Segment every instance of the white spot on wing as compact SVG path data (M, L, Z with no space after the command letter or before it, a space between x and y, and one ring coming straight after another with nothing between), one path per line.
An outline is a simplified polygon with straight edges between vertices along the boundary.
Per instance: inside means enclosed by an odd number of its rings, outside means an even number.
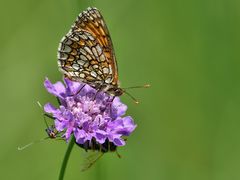
M97 77L97 73L95 71L91 71L90 75L91 73L91 76L96 77Z
M104 23L102 19L100 19L100 23L101 23L103 27L104 25Z
M93 41L94 41L94 40L93 36L89 35L88 34L89 39Z
M107 78L105 81L105 83L109 83L108 84L111 82L111 78Z
M101 17L100 13L96 10L95 12L98 17Z
M74 72L68 72L69 76L75 76Z
M87 56L81 55L80 54L80 59L85 61L89 60L85 57Z
M58 60L57 63L59 67L62 67L61 61Z
M67 53L71 52L71 48L67 45L63 45L61 50L63 51L61 52L67 52Z
M92 68L98 69L99 66L96 64L92 66L94 67Z
M94 20L92 16L90 15L89 14L89 19L92 20Z
M80 40L79 36L75 35L74 37L73 35L73 39L76 41L80 41Z
M90 55L94 55L93 54L89 47L85 46L84 48Z
M105 61L105 56L102 54L100 57L100 61Z
M75 76L79 76L79 72L74 72L75 74Z
M88 67L89 66L89 62L87 62L89 61L85 62L84 67Z
M108 74L109 73L109 69L105 67L104 69L103 67L103 72L104 74Z
M74 64L72 65L73 69L78 70L80 66L78 65L80 64Z
M100 70L99 69L98 74L102 75L102 71Z
M58 53L58 59L65 60L69 57L68 56L66 53Z
M85 76L85 74L84 73L80 73L79 77L82 78L86 77Z
M87 40L88 39L86 35L84 34L80 34L82 35L79 35L82 39Z
M85 62L86 61L80 60L77 61L80 66L83 66Z
M87 58L89 60L93 59L92 58L88 53Z
M82 48L80 48L80 53L84 54L85 56L87 54L85 50Z
M102 54L102 49L98 43L96 46L96 47L98 54L98 55Z
M71 45L72 43L72 41L70 39L64 38L62 42L63 43L67 45Z
M109 67L109 74L112 74L112 68L110 64Z
M92 14L94 17L95 18L97 18L97 16L93 11Z
M92 47L92 51L96 58L97 57L98 57L97 51L95 47Z

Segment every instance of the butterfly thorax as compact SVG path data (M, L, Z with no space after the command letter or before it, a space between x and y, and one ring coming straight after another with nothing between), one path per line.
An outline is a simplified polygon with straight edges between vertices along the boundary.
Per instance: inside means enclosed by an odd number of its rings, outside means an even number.
M102 91L107 93L113 96L121 96L124 92L124 90L116 85L114 86L110 86L102 87L101 89Z

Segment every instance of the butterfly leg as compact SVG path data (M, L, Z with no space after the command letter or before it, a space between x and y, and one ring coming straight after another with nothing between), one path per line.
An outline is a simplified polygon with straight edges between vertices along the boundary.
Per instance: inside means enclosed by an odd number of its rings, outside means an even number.
M84 88L86 84L82 85L82 86L77 92L70 95L68 96L72 96L71 97L79 94L83 88Z
M59 97L56 97L58 104L61 105L61 101L60 101Z
M47 133L49 138L54 139L55 139L59 136L56 136L60 134L59 133L56 129L54 125L49 126L48 121L47 123L46 117L47 117L53 120L55 119L54 117L48 114L44 113L43 116L45 123L47 128L45 130Z
M115 150L117 156L119 157L117 158L122 158L122 157L118 152L116 148L116 152Z
M55 118L52 116L46 113L44 113L43 116L46 117L47 117L54 120Z
M113 97L110 102L110 114L112 115L113 114L113 110L112 105L114 100L116 96L113 96Z
M102 82L100 85L96 87L97 91L94 96L94 99L92 100L95 100L99 92L102 91L102 90L104 86L104 84Z
M95 94L93 100L93 101L97 99L96 98L98 94L101 90L101 88L99 88Z
M56 119L52 116L46 113L43 113L44 122L45 122L47 128L49 128L49 125L47 121L46 117L51 119L54 120Z
M75 94L71 96L78 95L85 86L87 84L83 84L85 85L81 85L83 86L78 90L76 94Z

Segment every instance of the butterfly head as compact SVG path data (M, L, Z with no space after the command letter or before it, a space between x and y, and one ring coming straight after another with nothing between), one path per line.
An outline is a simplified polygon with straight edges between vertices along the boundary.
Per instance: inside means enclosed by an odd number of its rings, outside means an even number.
M120 96L125 92L122 88L116 87L118 88L113 87L115 88L111 88L106 91L111 95L116 96Z
M133 101L137 104L139 103L136 98L135 98L129 93L124 89L117 87L112 87L114 88L110 88L106 91L111 95L114 96L121 96L122 94L126 94L130 97L131 97Z

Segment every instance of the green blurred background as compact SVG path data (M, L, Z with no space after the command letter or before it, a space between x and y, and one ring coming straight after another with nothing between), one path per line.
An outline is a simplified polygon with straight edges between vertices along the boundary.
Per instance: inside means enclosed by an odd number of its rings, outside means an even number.
M0 78L1 86L0 90L1 98L0 110L1 118L0 145L0 179L4 180L25 179L44 180L57 179L61 163L67 146L64 142L54 140L35 145L23 151L17 151L17 146L45 137L45 127L37 101L43 103L56 101L43 87L43 80L47 76L54 82L61 79L61 75L58 71L56 54L59 41L68 30L80 12L90 6L96 6L104 16L112 36L118 62L121 85L124 87L149 83L153 86L149 89L139 89L131 91L134 96L138 98L141 103L137 106L126 96L122 97L123 102L129 105L128 114L134 117L138 127L133 135L129 138L126 146L118 149L123 159L118 159L115 154L106 154L93 168L86 172L80 172L80 168L83 161L83 150L75 146L66 171L66 180L82 179L87 180L123 180L137 179L142 180L240 180L240 73L240 1L236 0L141 0L122 0L118 1L102 0L69 0L35 1L31 0L13 1L6 1L0 0L0 45L1 63Z

